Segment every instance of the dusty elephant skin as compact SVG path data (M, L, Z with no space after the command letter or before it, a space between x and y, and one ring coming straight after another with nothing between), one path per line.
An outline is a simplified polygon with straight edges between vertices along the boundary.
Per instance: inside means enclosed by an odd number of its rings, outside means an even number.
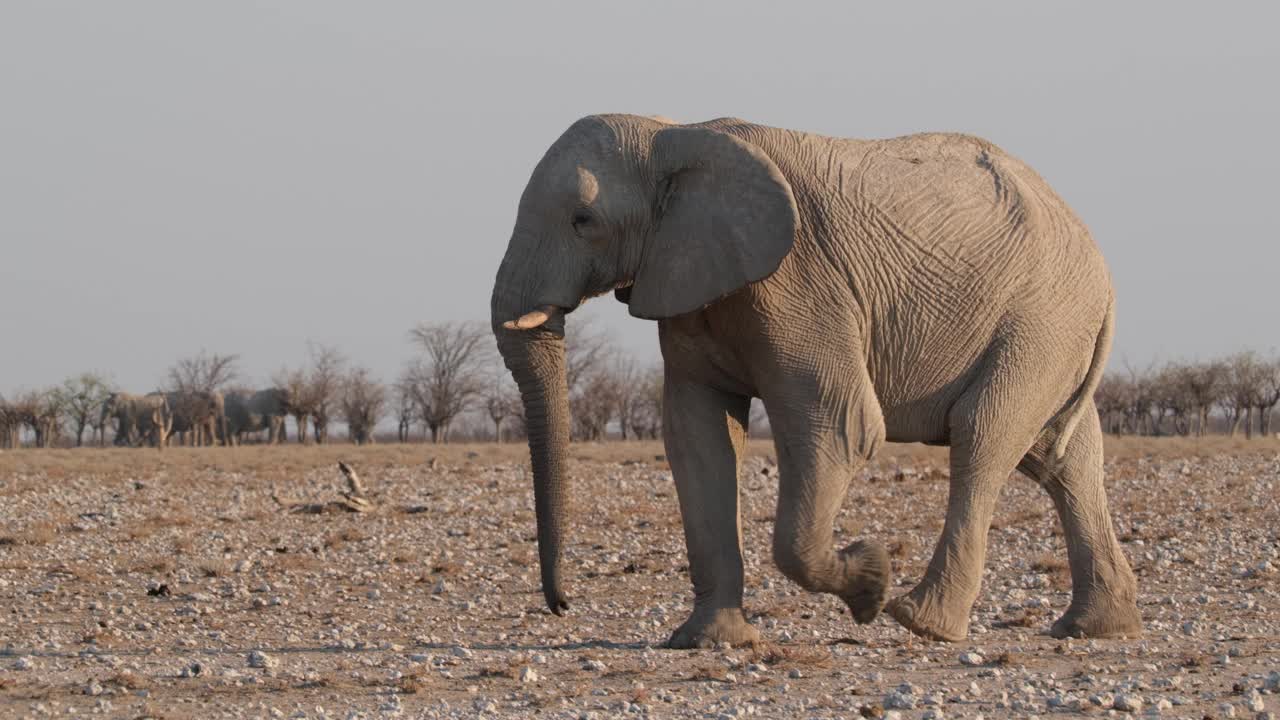
M528 418L544 596L556 615L569 608L559 566L570 493L566 475L568 416L564 368L564 316L587 298L614 290L634 316L658 320L665 369L664 438L678 493L696 602L691 616L669 639L672 647L752 643L760 636L741 611L744 579L737 479L751 396L762 397L773 427L780 474L772 556L782 573L809 591L830 593L846 601L857 623L870 622L884 606L891 570L885 550L865 539L837 552L831 545L833 522L853 474L887 441L950 445L950 489L942 534L920 583L887 606L894 618L918 635L941 640L964 639L984 566L987 534L1001 486L1016 468L1034 478L1051 496L1065 533L1073 585L1071 605L1050 631L1057 636L1113 637L1140 633L1135 580L1112 529L1103 483L1102 435L1092 400L1111 342L1114 295L1105 265L1085 227L1034 171L985 140L956 134L927 134L877 141L835 139L725 119L683 126L636 116L610 115L580 119L556 141L532 173L494 287L491 318L500 349L522 392Z
M106 397L101 406L99 428L100 444L104 444L106 427L110 421L115 423L115 446L132 446L146 441L159 448L164 448L172 425L172 412L164 394L152 393L142 396L119 392L113 392Z

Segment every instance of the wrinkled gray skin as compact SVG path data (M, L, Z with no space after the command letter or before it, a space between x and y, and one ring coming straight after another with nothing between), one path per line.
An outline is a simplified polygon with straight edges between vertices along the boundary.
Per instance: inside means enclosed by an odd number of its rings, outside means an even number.
M522 392L528 423L544 595L556 615L568 608L559 569L570 492L566 469L569 423L563 343L564 315L585 299L614 289L635 316L657 320L665 368L664 438L679 497L695 594L693 614L668 640L673 647L753 643L759 635L742 614L743 575L737 477L751 396L763 398L774 432L781 477L772 552L779 568L802 587L842 598L858 623L871 621L883 607L890 578L889 560L880 545L862 540L838 551L831 547L833 522L853 474L886 440L951 446L950 490L945 525L927 572L914 588L888 605L893 617L918 635L943 640L964 639L983 570L988 530L1001 485L1018 468L1048 490L1064 529L1073 582L1072 604L1050 631L1057 636L1109 637L1140 632L1135 581L1112 530L1103 484L1102 436L1092 397L1110 347L1114 295L1103 260L1083 224L1034 171L987 141L956 134L927 134L877 141L836 139L724 119L684 127L635 116L593 116L573 124L540 160L521 199L514 230L496 278L491 310L497 343Z
M107 396L103 403L99 431L102 435L100 444L105 442L105 431L108 423L113 422L115 426L114 445L132 447L146 441L161 450L166 444L172 421L170 410L164 394L152 393L142 396L116 392Z
M285 391L273 388L253 392L245 391L232 391L225 395L226 430L230 444L240 444L245 434L267 431L267 442L273 444L285 442L285 420L288 409L287 399Z
M194 446L217 445L220 438L227 438L225 403L222 393L197 391L189 392L172 391L165 394L173 417L171 435L179 436L183 443Z

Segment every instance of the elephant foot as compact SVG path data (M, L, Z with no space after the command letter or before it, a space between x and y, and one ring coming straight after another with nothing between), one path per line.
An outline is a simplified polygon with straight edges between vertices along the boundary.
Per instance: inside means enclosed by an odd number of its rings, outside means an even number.
M695 610L692 616L672 634L666 646L673 649L712 648L723 642L735 647L754 645L760 642L760 635L758 630L747 622L741 608L724 608L706 612Z
M1099 595L1089 601L1072 603L1064 615L1055 622L1048 633L1055 638L1136 638L1142 636L1142 622L1141 615L1134 601Z
M912 591L896 598L888 604L887 611L897 622L916 635L933 640L948 642L955 642L966 639L969 625L968 608L949 608L934 594L918 585Z
M891 564L886 550L878 544L857 540L838 553L839 559L846 568L846 585L848 591L836 593L848 606L855 621L859 624L866 624L875 619L885 605L891 574Z

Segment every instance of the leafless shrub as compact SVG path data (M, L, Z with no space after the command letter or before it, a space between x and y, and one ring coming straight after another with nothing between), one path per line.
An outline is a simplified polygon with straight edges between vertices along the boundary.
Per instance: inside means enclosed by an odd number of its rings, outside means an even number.
M503 426L508 419L519 417L523 420L523 406L518 391L509 375L503 372L499 371L490 382L489 387L484 391L483 398L485 412L494 426L494 441L500 443L504 441Z
M29 429L36 448L45 448L54 446L62 435L62 426L64 399L56 387L42 390L29 391L21 393L5 404L3 408L6 438L3 444L17 448L21 442L21 431L24 426Z
M571 393L569 400L574 432L577 439L588 441L597 441L605 439L607 427L617 412L621 393L618 377L609 372L608 368L602 367L593 370L584 377L579 378L578 385Z
M1272 434L1272 417L1280 398L1280 358L1265 358L1253 351L1244 351L1221 360L1202 362L1171 362L1157 368L1154 364L1144 369L1127 368L1126 374L1108 374L1098 388L1095 401L1105 432L1112 434L1204 436L1214 430L1214 410L1220 411L1219 429L1233 436L1242 431L1248 439L1256 433L1264 437Z
M197 355L181 359L168 372L169 388L175 392L193 393L203 392L208 393L218 391L238 377L238 372L239 355L223 355L202 350Z
M433 442L448 442L451 424L483 393L486 386L483 368L491 352L489 332L483 325L467 323L444 323L440 324L421 324L410 331L410 339L420 349L420 355L410 362L400 382L422 422L428 427Z
M340 416L348 426L352 441L359 445L369 443L374 441L374 430L385 409L387 397L386 389L373 377L368 369L360 367L352 369L343 380L340 407Z
M319 445L327 442L329 424L338 407L344 379L345 357L335 348L326 344L309 344L309 359L306 366L294 369L284 368L272 376L273 387L281 392L285 399L287 414L293 416L296 425L298 441L302 444L310 443L312 436Z
M110 391L107 381L97 374L86 372L72 378L68 378L58 390L61 400L61 408L68 425L74 429L76 447L82 446L86 429L98 430L96 426L102 422L101 413L102 405Z

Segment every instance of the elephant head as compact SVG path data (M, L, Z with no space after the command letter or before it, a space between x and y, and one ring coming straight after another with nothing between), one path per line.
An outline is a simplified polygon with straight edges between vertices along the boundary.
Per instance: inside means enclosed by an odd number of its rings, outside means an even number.
M497 274L491 302L492 325L503 360L519 386L525 408L533 475L543 593L550 609L559 616L568 607L559 566L567 517L567 455L570 427L564 344L564 317L586 299L612 290L640 318L663 319L695 311L774 272L792 247L799 218L791 188L774 162L755 145L731 133L732 120L685 126L639 116L591 116L576 122L553 144L535 168L519 202L515 226Z

